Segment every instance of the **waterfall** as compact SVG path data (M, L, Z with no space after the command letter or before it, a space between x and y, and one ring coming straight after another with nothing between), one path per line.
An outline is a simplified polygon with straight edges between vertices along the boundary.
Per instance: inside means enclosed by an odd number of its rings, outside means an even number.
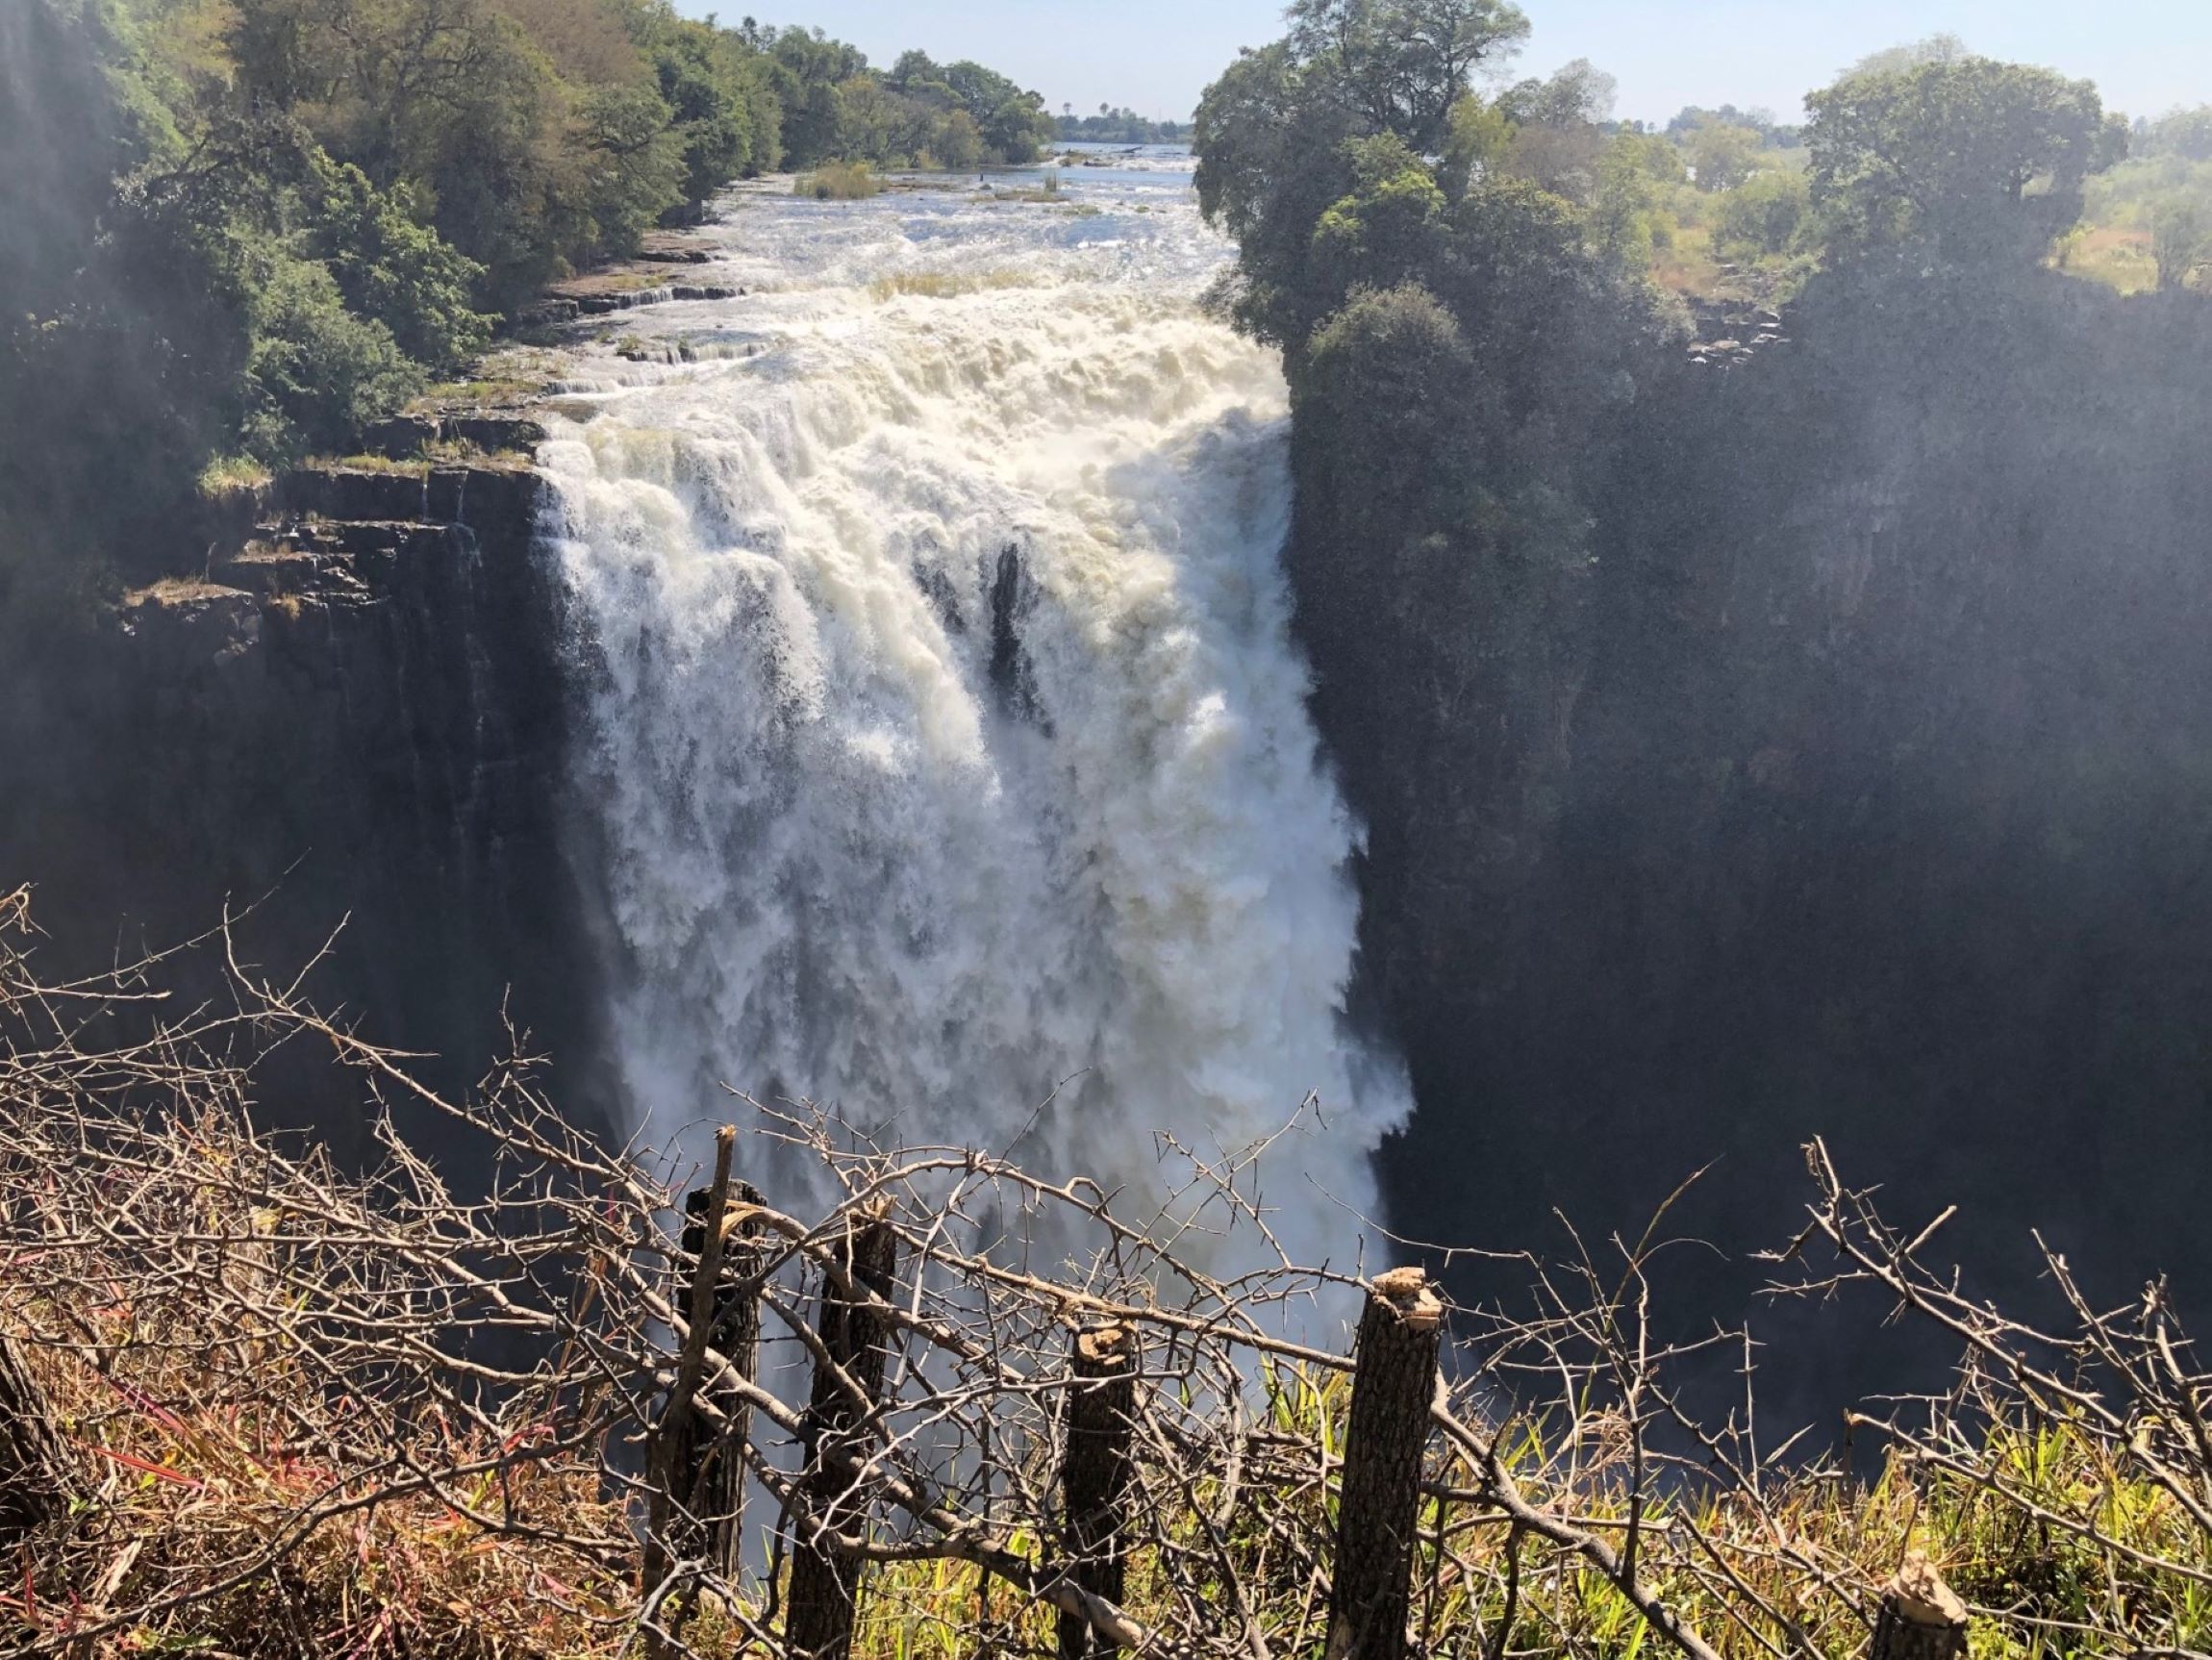
M1265 1191L1279 1235L1298 1252L1342 1262L1376 1202L1368 1155L1408 1107L1398 1074L1342 1030L1357 908L1345 868L1356 834L1318 757L1279 562L1289 510L1286 393L1275 359L1203 314L1197 299L1222 256L1190 207L1187 176L1084 183L1112 206L1015 207L958 197L826 205L752 195L717 226L728 282L749 297L626 313L620 336L579 366L540 457L555 485L545 540L570 591L588 727L574 767L615 948L616 1062L644 1137L666 1146L740 1109L721 1088L818 1102L884 1139L1011 1152L1039 1172L1164 1195L1185 1155L1240 1148L1290 1126Z

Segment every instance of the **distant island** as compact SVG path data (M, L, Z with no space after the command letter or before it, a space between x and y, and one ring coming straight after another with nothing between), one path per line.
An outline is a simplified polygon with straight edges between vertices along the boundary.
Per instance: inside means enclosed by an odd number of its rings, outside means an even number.
M1102 104L1095 114L1077 115L1071 104L1067 104L1058 118L1058 138L1063 142L1093 142L1142 145L1189 143L1194 130L1189 122L1154 121L1137 114L1134 111Z

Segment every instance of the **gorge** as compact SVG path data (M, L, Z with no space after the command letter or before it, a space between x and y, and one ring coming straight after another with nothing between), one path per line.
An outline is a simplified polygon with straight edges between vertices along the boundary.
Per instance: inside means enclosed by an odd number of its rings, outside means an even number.
M1963 1203L1959 1250L2014 1292L2031 1224L2107 1276L2193 1270L2206 1079L2192 1030L2211 972L2199 777L2204 615L2203 304L2191 294L2122 300L2045 271L1989 290L1814 286L1775 342L1723 367L1552 281L1537 312L1501 292L1483 371L1532 442L1568 457L1586 516L1520 517L1516 555L1456 566L1388 552L1420 542L1438 416L1416 400L1302 386L1294 436L1282 370L1201 306L1229 251L1197 221L1183 163L995 191L925 191L826 204L750 188L710 228L697 286L743 295L642 305L591 321L534 408L463 417L479 459L311 468L135 554L134 595L93 643L59 636L15 665L0 846L38 893L56 959L183 939L265 893L240 935L271 968L301 966L346 921L315 987L458 1088L523 1028L579 1120L680 1144L736 1101L811 1096L900 1137L998 1146L1119 1180L1162 1181L1165 1129L1197 1151L1298 1125L1269 1195L1304 1249L1357 1250L1365 1215L1411 1237L1522 1247L1575 1220L1625 1228L1714 1159L1681 1223L1719 1245L1685 1306L1739 1310L1794 1211L1797 1144L1824 1133L1911 1213ZM268 1108L365 1152L349 1083L284 1075ZM1469 450L1508 479L1529 456Z
M1226 249L1196 222L1186 158L1164 155L1070 179L1043 203L956 188L825 205L767 189L742 189L709 229L697 285L733 297L641 305L591 329L526 416L461 420L486 450L534 446L536 468L492 461L341 466L289 475L213 562L134 591L91 666L52 667L60 694L27 724L77 734L39 805L7 839L57 921L121 908L149 940L184 938L240 898L271 896L242 929L273 969L305 961L342 918L322 989L460 1083L491 1058L510 1018L549 1049L567 1109L621 1134L679 1146L744 1109L722 1085L772 1103L810 1098L891 1138L1019 1150L1048 1168L1167 1195L1178 1167L1290 1130L1295 1149L1269 1193L1286 1241L1318 1259L1358 1249L1361 1217L1378 1217L1369 1156L1411 1108L1395 1061L1342 1023L1357 908L1345 866L1356 835L1318 753L1278 558L1289 509L1285 390L1271 358L1198 310ZM293 1113L344 1121L293 1080Z

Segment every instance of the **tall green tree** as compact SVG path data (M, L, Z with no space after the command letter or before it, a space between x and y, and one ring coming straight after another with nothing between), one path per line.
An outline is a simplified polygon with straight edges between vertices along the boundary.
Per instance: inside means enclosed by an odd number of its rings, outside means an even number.
M1370 132L1393 132L1423 153L1436 153L1445 137L1450 111L1478 63L1496 58L1528 34L1527 18L1510 0L1295 0L1289 13L1291 51L1304 63L1324 65L1339 90Z
M2125 158L2128 136L2124 122L2105 114L2095 86L2033 67L1967 57L1856 74L1808 98L1811 189L1837 251L1847 255L1909 245L1953 264L2037 262L2082 214L2085 179Z

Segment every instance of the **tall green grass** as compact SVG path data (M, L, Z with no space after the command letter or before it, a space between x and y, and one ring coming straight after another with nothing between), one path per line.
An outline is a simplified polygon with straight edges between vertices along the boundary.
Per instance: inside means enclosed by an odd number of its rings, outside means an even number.
M795 179L793 194L817 200L848 201L870 198L881 193L882 186L879 176L865 163L835 162Z

